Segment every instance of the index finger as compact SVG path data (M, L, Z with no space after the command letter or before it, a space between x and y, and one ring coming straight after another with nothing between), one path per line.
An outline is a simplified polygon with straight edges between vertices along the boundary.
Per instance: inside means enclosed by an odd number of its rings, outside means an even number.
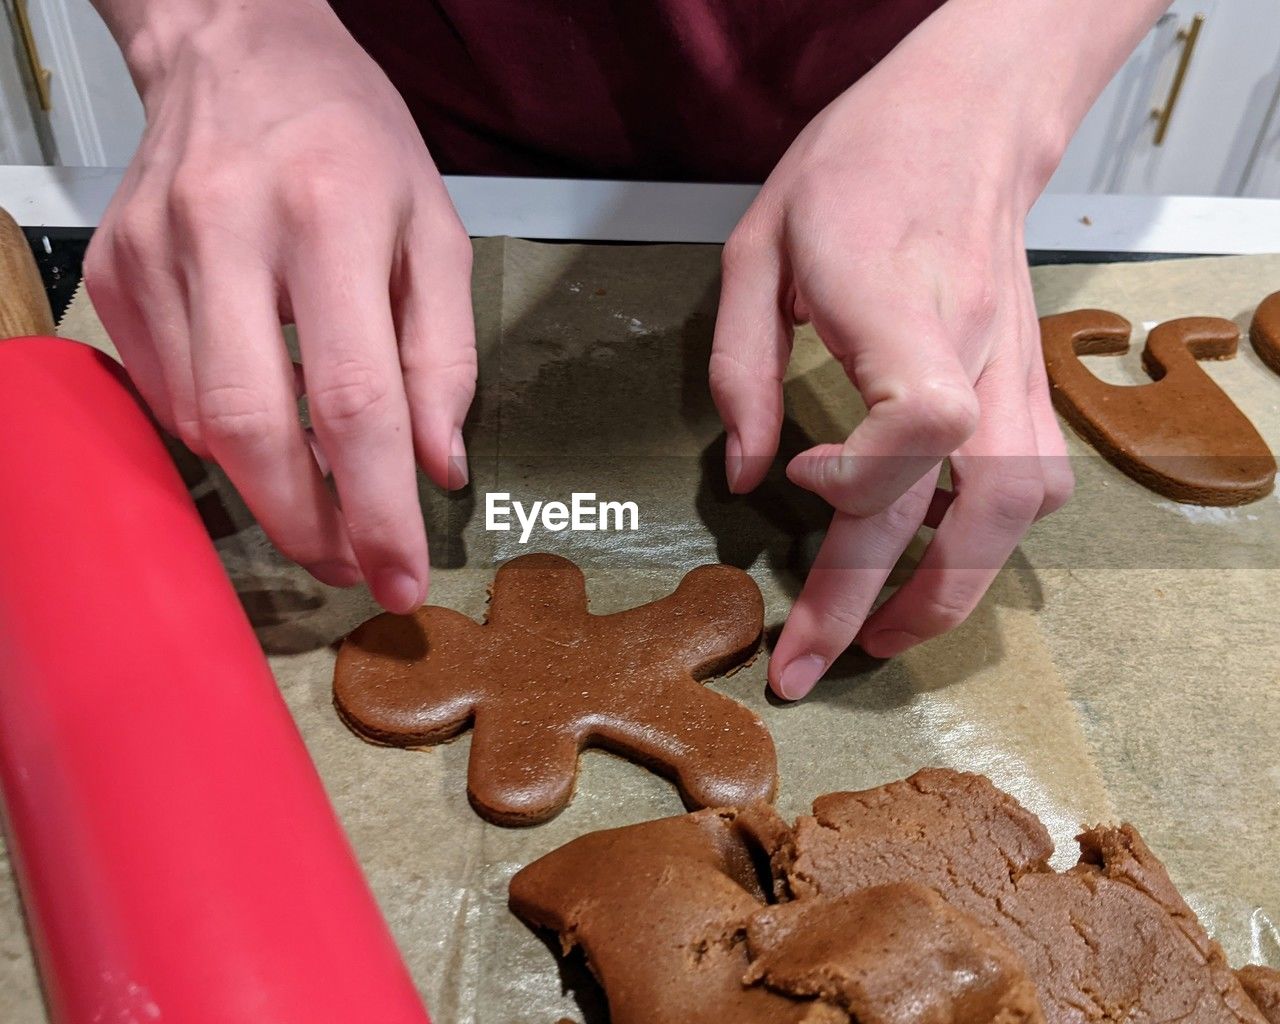
M186 281L192 304L192 361L203 438L262 526L281 551L326 582L348 586L359 578L334 500L307 445L298 417L291 367L280 330L272 281L265 267L240 268L224 254L204 253L195 247L204 267Z
M409 409L404 390L389 293L392 241L363 225L343 235L340 245L330 233L315 245L298 247L305 256L289 269L288 287L297 328L313 428L333 475L353 551L376 599L391 612L408 613L425 600L429 570L426 533L419 501Z
M792 327L780 304L781 275L776 256L760 241L741 242L733 236L723 249L721 291L709 363L709 381L713 400L726 428L726 473L731 493L746 493L763 481L777 449L783 418L783 378L791 353Z
M793 606L771 656L768 672L770 688L783 699L794 700L804 697L856 637L891 571L924 520L939 471L935 468L920 479L889 508L874 516L858 518L837 512L802 589Z

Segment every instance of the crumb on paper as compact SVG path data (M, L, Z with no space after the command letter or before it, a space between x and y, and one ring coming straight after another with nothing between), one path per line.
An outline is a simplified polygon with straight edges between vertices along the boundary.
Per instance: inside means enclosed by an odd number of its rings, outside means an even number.
M1084 215L1079 218L1080 223L1085 226L1092 226L1093 222L1091 218L1087 215Z
M628 317L625 313L617 312L613 314L614 319L620 320L625 322L629 333L636 335L646 335L652 333L650 329L637 317Z

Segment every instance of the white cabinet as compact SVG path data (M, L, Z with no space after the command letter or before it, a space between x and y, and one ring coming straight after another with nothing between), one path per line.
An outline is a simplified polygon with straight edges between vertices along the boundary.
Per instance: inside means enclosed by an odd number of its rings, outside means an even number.
M25 0L24 6L31 26L33 49L29 55L19 39L0 56L0 61L12 61L14 67L33 60L48 71L49 110L41 111L27 67L20 68L29 92L29 105L47 161L64 166L123 166L128 163L144 128L143 110L118 47L88 0ZM17 99L7 80L0 77L0 87L6 92L0 106L17 106ZM3 0L12 21L15 0Z
M1049 185L1050 192L1280 196L1280 0L1175 0L1090 110ZM143 128L143 113L121 56L88 0L25 0L41 62L50 69L52 109L44 115L24 92L20 47L0 20L0 162L50 162L70 166L122 166L127 164ZM1186 71L1162 141L1157 145L1155 110L1165 107L1184 54ZM1193 45L1186 35L1199 18L1202 23ZM1061 18L1070 19L1072 4L1063 2ZM0 0L12 12L14 0Z
M1280 90L1277 90L1269 115L1250 158L1241 194L1256 197L1280 197Z
M23 53L18 26L8 10L0 10L0 163L13 164L37 164L45 162L45 154L41 142L36 114L30 99L28 81L24 76L26 70L20 61L7 59L5 55Z
M1049 191L1148 194L1233 195L1249 191L1259 147L1280 88L1280 4L1272 0L1176 0L1136 50L1087 115L1049 187ZM1180 65L1184 71L1162 140L1157 138L1160 116L1174 94ZM1251 194L1280 195L1271 178L1272 192L1256 191Z

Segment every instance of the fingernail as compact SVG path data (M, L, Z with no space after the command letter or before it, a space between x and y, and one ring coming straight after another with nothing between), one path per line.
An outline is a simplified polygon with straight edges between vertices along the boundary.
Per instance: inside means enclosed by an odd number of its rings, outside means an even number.
M331 468L327 459L319 444L314 429L308 427L305 432L306 438L314 459L319 467L322 477L328 477L331 472Z
M789 460L784 469L784 473L789 482L797 486L804 487L805 478L801 470L800 459L804 456L798 455Z
M469 474L465 444L461 431L455 429L451 443L449 477L450 486L455 489L465 486L469 480Z
M785 468L785 475L790 483L807 490L813 490L816 480L820 479L818 474L822 467L822 461L825 457L803 452L793 457L787 464Z
M317 579L330 586L346 588L352 586L359 582L361 577L360 569L353 563L342 561L329 561L320 563L310 566L308 571Z
M808 654L796 658L784 668L779 679L778 690L779 696L787 700L799 700L810 692L826 670L827 666L826 659L814 654Z
M393 613L408 614L420 606L424 599L423 586L414 576L400 569L385 569L376 574L373 587L374 596L382 606Z
M726 476L730 492L738 494L738 485L741 477L743 460L740 441L736 433L729 433L726 440L725 458Z
M920 638L907 632L895 630L883 630L861 640L860 645L866 653L876 658L886 659L894 657L920 642Z

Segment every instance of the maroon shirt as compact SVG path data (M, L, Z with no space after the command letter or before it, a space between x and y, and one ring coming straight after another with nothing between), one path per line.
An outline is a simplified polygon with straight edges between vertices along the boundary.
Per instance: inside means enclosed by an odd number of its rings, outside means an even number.
M331 0L335 11L402 92L442 173L761 182L809 119L886 55L914 27L941 4L943 0L427 0L414 3L367 0Z

